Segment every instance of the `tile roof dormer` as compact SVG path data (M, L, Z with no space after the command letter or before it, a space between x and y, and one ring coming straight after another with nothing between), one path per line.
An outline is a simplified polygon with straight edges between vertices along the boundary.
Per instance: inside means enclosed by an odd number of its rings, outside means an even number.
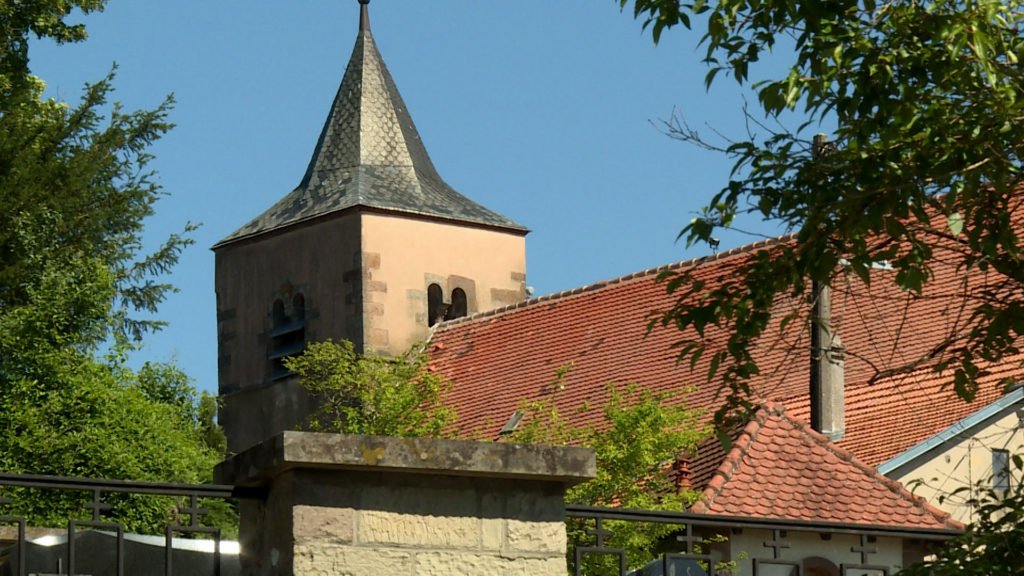
M214 248L357 206L373 208L504 229L525 234L527 228L466 198L443 181L433 164L372 36L366 2L361 2L360 26L350 60L306 171L299 186L263 213L219 242Z
M759 409L740 433L705 488L701 497L690 510L697 513L728 516L751 516L768 519L827 522L894 527L959 531L964 527L949 515L916 497L900 484L883 476L803 423L787 416L780 405L769 403Z

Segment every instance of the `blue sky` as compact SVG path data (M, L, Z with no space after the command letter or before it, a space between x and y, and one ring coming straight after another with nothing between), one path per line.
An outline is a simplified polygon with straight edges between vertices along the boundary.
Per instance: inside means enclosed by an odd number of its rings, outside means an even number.
M707 93L697 34L680 29L667 32L657 48L628 11L621 13L615 0L574 0L515 2L375 0L369 5L374 36L440 174L459 192L532 228L527 243L528 282L538 296L709 253L708 247L675 243L677 232L727 179L730 165L726 158L668 138L657 126L676 110L704 132L743 136L742 95L734 81L722 76ZM353 0L304 0L297 2L243 2L239 0L111 0L106 12L85 18L91 39L77 46L32 45L32 70L47 82L50 97L77 100L84 82L101 79L115 61L119 66L115 98L131 109L155 107L169 92L176 96L175 130L153 148L159 179L168 194L147 226L147 241L152 247L190 221L202 225L170 279L180 290L164 304L160 314L171 326L150 338L135 359L177 360L204 390L216 391L216 334L212 244L263 211L299 183L343 72L357 32L358 4ZM722 249L757 240L749 235L722 233Z

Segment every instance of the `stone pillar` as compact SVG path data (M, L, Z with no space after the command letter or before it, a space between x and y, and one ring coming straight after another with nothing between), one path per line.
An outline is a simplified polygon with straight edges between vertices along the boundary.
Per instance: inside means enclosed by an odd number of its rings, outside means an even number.
M567 487L594 477L595 455L589 449L427 439L391 438L286 431L222 463L216 470L217 482L265 489L266 500L242 502L240 536L244 576L289 575L496 575L565 576L565 557L564 492Z

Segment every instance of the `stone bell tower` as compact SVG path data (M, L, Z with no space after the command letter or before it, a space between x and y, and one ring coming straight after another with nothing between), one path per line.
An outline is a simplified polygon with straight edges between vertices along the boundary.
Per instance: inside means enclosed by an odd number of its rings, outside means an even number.
M311 409L309 397L282 364L282 358L301 352L308 341L349 339L365 354L398 354L428 337L434 323L518 302L525 298L525 227L466 198L445 183L434 167L371 34L366 0L360 0L360 21L354 49L306 171L298 187L253 220L215 244L218 332L220 416L231 451L238 451L302 422Z

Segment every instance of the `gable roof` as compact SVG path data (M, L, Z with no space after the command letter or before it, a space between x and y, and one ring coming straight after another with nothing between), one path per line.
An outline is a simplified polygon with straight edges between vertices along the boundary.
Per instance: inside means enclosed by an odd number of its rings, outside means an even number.
M522 234L527 232L525 227L466 198L443 181L434 166L371 34L366 3L362 4L359 32L345 73L304 176L298 187L257 217L220 241L213 248L358 206L374 208L499 228Z
M883 476L802 423L787 416L782 406L769 404L760 408L745 426L691 511L696 513L727 516L749 516L768 519L816 521L892 527L961 530L963 526L944 512L915 497L900 484Z
M916 466L920 459L930 457L933 451L941 449L947 442L964 439L977 433L978 429L984 427L1014 411L1020 411L1024 405L1024 387L1019 386L994 402L958 421L936 434L883 462L877 467L880 473L887 475L893 474L900 475L905 467Z
M607 383L635 383L643 388L676 395L681 403L712 413L721 405L724 393L715 382L707 382L708 353L693 367L677 361L674 343L690 335L657 325L647 334L651 312L671 308L675 300L656 279L663 272L687 272L711 285L726 280L757 250L771 250L782 240L757 243L720 254L650 270L438 325L428 346L432 367L454 383L447 399L459 416L460 432L493 438L521 403L547 398L576 425L594 424L600 419L600 410L580 408L602 406ZM961 311L963 300L991 280L985 273L961 274L952 259L938 259L933 268L934 277L920 296L898 290L885 275L894 273L882 267L871 272L875 280L868 286L852 275L840 275L832 288L833 323L846 349L846 435L839 444L873 467L1001 396L1000 377L1024 378L1024 366L1014 360L1001 363L992 376L982 380L975 403L962 402L951 390L952 373L936 374L927 361L934 361L936 347L966 321ZM807 308L801 300L781 299L776 302L776 319L750 352L763 371L751 384L759 399L779 401L799 419L809 415L807 323L793 320L784 330L777 321L784 313ZM725 332L711 328L705 333L710 346L725 342ZM551 386L559 369L566 373L557 389ZM877 378L883 369L892 372L887 378Z

